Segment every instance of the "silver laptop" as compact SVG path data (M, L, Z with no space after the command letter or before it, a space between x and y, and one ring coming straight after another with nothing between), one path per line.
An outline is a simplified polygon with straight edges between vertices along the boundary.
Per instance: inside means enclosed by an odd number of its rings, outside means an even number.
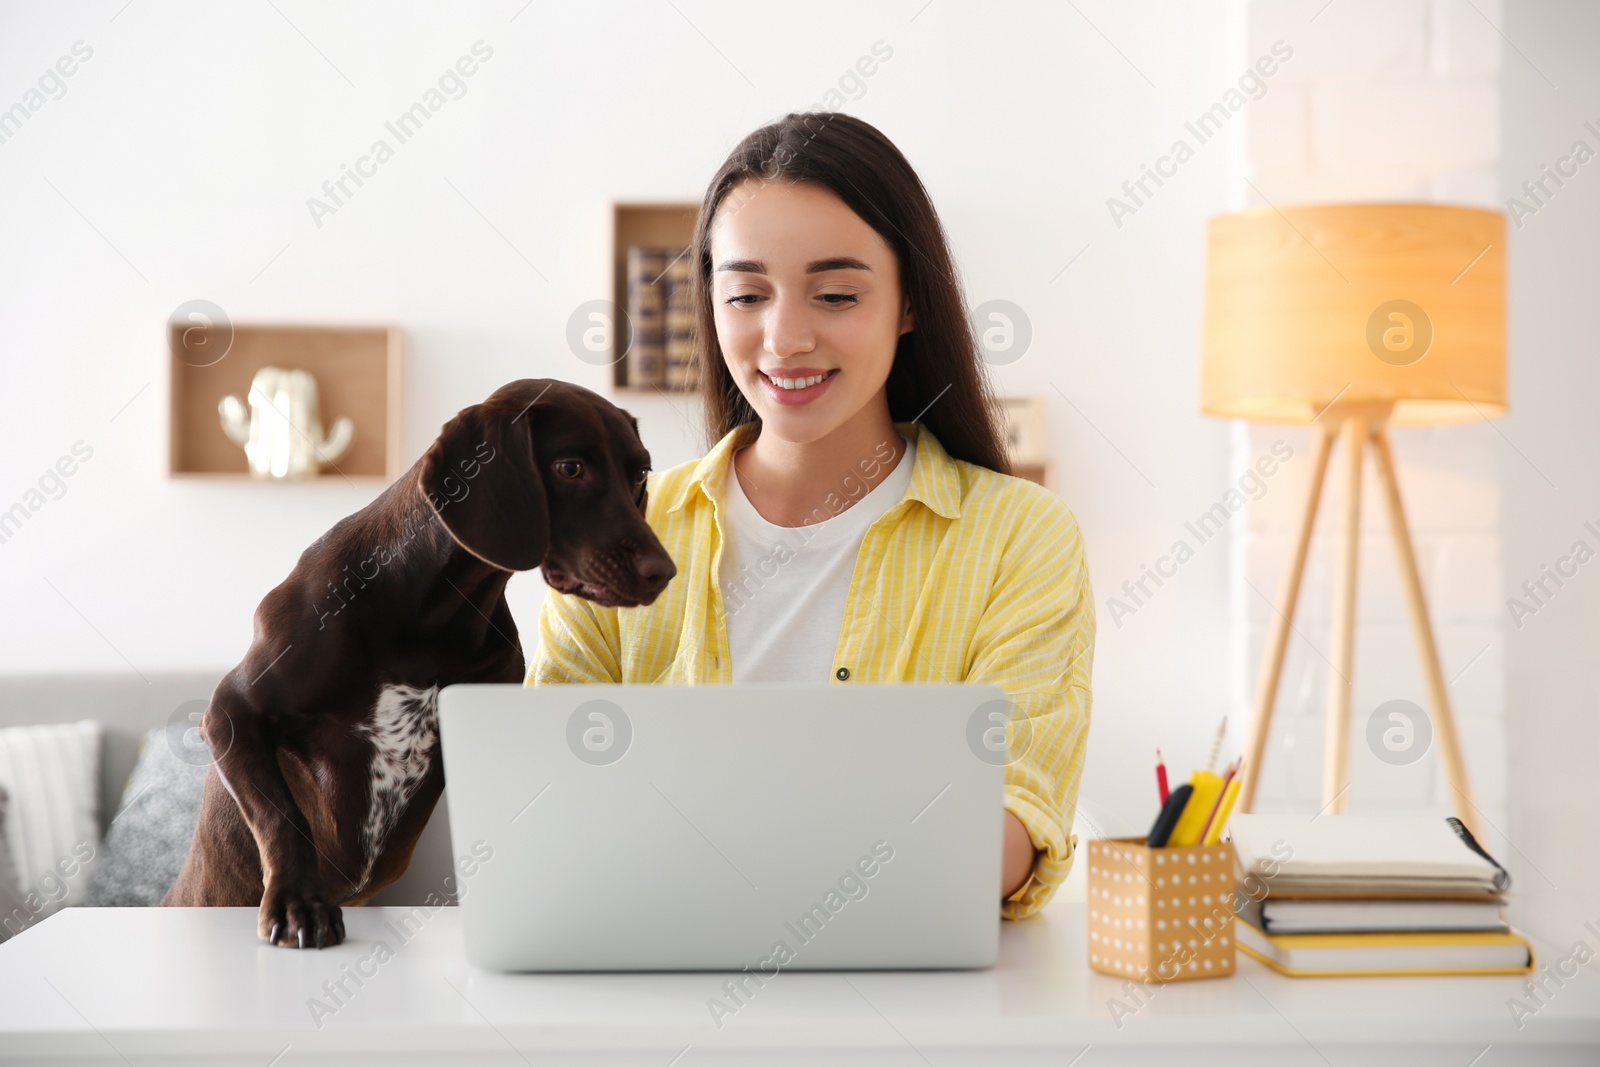
M575 685L453 685L439 694L440 730L467 959L479 967L504 971L737 970L987 967L996 961L999 930L1006 698L994 685Z

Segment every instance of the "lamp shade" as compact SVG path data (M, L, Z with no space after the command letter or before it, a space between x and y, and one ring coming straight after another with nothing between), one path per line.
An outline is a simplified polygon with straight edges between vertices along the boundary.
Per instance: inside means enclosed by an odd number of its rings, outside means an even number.
M1330 404L1393 405L1389 420L1393 424L1441 424L1502 415L1506 409L1505 322L1505 219L1498 211L1418 203L1360 203L1256 208L1211 219L1208 234L1202 411L1210 415L1282 422L1310 422Z

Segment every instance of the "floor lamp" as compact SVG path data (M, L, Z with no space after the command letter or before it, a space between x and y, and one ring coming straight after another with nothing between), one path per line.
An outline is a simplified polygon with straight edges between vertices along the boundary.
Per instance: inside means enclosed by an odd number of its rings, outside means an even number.
M1338 516L1322 810L1338 814L1347 811L1362 460L1369 446L1374 457L1429 700L1432 724L1457 815L1477 837L1481 830L1402 503L1387 426L1477 421L1506 411L1504 217L1500 212L1438 205L1375 203L1263 207L1213 218L1209 224L1202 411L1214 416L1312 425L1314 446L1309 488L1286 564L1261 664L1236 811L1252 809L1318 506L1335 440L1342 451L1343 504Z

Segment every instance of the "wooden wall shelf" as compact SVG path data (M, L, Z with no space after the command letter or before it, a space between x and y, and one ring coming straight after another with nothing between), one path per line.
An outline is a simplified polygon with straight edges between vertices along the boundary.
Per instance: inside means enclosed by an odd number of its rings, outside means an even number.
M655 202L651 203L614 203L613 208L612 247L612 299L622 322L622 313L628 306L627 277L628 248L633 245L691 245L700 204L689 202ZM622 357L630 338L626 330L613 330L613 386L619 389L649 393L666 392L685 393L653 386L642 387L630 386L627 380L627 361Z
M1046 437L1046 410L1044 399L1038 396L1003 396L998 399L1004 416L1004 428L1007 449L1014 475L1044 485L1048 483L1049 464Z
M208 366L195 366L180 357L182 332L189 324L173 322L168 326L169 402L169 476L176 478L229 478L251 481L244 450L227 436L221 425L217 403L228 394L245 400L256 372L266 366L309 371L317 380L319 413L325 429L341 416L351 418L356 430L348 450L311 480L372 478L391 481L403 472L401 452L401 329L397 326L347 326L234 323L232 345L222 359Z

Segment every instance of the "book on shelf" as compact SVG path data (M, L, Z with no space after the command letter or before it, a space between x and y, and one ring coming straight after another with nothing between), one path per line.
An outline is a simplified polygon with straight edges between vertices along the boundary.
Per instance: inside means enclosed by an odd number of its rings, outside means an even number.
M658 387L666 385L664 288L661 279L668 263L668 250L660 246L629 246L627 257L627 311L630 328L625 366L625 382L630 387Z
M670 389L687 391L698 388L698 378L694 364L692 335L694 312L690 294L691 265L687 247L668 249L672 253L664 274L666 387Z

